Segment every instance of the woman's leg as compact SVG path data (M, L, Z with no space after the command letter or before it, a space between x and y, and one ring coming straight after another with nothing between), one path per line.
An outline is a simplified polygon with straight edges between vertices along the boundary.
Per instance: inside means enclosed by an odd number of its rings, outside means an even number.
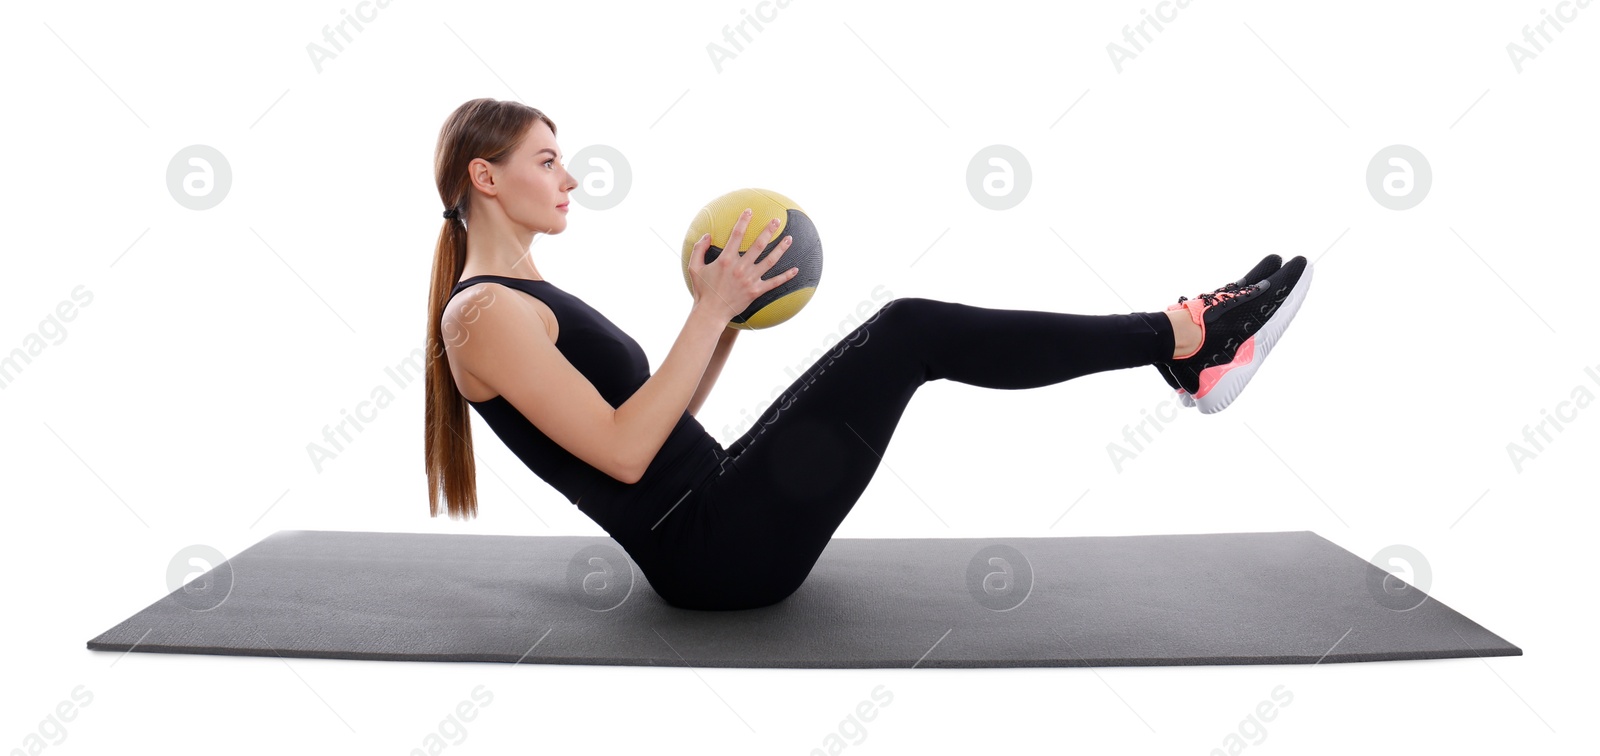
M1042 387L1099 371L1144 366L1172 357L1175 339L1171 321L1165 313L1094 315L986 308L923 298L891 300L797 378L742 437L727 448L728 457L698 493L698 512L707 531L698 569L687 565L677 588L692 594L676 596L680 605L704 608L739 608L774 603L796 590L873 476L910 398L928 380L947 379L980 387L1009 390Z

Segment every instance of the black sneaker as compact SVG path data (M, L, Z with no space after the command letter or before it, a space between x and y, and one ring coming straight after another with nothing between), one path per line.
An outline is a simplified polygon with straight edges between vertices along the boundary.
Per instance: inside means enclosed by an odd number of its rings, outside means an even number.
M1202 330L1202 343L1194 352L1165 362L1172 375L1183 389L1194 398L1200 411L1208 415L1222 410L1236 398L1257 370L1297 312L1311 282L1311 267L1303 256L1296 256L1262 281L1243 285L1233 283L1191 299L1184 297L1167 309L1187 309L1192 319Z
M1281 268L1282 258L1276 254L1269 254L1260 261L1246 274L1235 282L1238 287L1263 280ZM1170 386L1175 390L1181 403L1187 407L1194 407L1197 403L1190 393L1186 391L1172 375L1165 362L1157 362L1155 367Z

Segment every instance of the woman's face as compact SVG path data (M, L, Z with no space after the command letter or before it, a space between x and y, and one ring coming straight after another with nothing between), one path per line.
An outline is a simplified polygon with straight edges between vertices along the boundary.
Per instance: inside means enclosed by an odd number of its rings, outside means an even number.
M506 164L492 167L498 200L511 220L536 232L555 234L565 229L568 194L577 184L576 178L565 169L561 154L548 124L540 120L535 123L522 143L509 157Z

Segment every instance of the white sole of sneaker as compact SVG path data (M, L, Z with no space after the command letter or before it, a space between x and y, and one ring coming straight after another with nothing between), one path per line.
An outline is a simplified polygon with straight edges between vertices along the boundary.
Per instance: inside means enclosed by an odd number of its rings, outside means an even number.
M1259 331L1251 337L1254 342L1253 352L1248 363L1231 367L1203 396L1190 398L1202 414L1210 414L1221 411L1234 401L1262 364L1296 314L1309 288L1313 274L1313 266L1308 263L1304 271L1286 300Z

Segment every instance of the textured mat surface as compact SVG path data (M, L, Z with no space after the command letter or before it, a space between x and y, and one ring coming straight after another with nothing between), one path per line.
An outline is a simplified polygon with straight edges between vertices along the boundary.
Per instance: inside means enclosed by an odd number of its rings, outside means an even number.
M716 612L677 609L661 600L616 544L606 537L540 537L280 530L89 641L90 650L395 660L730 667L991 667L1315 663L1521 655L1521 649L1376 566L1309 531L1098 537L944 539L834 539L805 584L785 601L762 609Z

